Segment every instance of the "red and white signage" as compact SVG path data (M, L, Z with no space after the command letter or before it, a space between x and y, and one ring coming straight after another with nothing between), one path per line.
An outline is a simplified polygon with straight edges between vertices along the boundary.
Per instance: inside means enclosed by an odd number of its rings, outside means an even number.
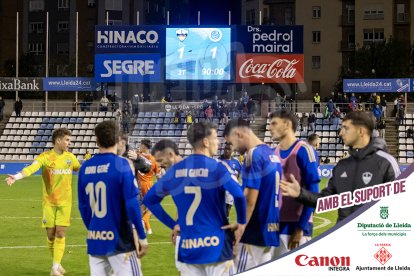
M236 63L236 82L239 83L304 83L304 54L282 54L278 55L272 54L237 54Z

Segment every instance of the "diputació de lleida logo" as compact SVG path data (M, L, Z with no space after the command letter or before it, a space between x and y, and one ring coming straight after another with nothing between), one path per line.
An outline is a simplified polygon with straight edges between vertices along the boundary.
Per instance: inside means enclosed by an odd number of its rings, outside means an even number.
M388 206L381 206L380 209L380 217L383 219L387 219L389 217Z

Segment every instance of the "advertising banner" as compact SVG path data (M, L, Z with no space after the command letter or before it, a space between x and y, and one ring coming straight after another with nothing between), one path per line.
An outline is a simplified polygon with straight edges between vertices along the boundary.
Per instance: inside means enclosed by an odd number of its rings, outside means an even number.
M241 43L243 48L238 49L238 53L268 53L291 54L296 54L303 53L303 26L266 26L259 25L255 26L237 26L237 42Z
M4 78L0 78L0 91L39 91L43 90L42 83L42 79L40 78L33 78L21 77L17 78L9 77L2 77Z
M131 83L138 82L160 82L161 78L160 54L99 54L95 56L95 81L100 82L116 82L120 83L125 82Z
M94 78L78 77L79 78L73 77L51 77L43 79L43 87L45 91L95 91L101 85L95 82Z
M343 79L343 89L345 93L376 93L399 92L404 93L406 92L410 92L414 91L411 89L412 85L410 87L410 79L406 78L402 78L398 79Z
M163 46L165 43L165 28L162 26L155 26L149 25L147 26L135 25L113 26L101 25L95 27L95 54L104 53L161 53Z
M236 61L236 82L241 83L304 83L304 62L303 55L299 54L287 54L283 55L267 54L237 54Z

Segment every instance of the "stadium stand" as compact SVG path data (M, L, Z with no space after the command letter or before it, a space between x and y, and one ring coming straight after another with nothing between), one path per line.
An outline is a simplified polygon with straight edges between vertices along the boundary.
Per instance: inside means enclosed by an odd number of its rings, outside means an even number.
M54 129L64 127L72 131L72 142L70 147L73 153L77 156L78 160L82 161L87 149L95 153L98 151L94 134L95 124L114 117L112 112L22 112L21 117L16 117L13 112L0 138L0 160L10 160L14 161L23 160L33 160L35 156L53 147L52 145L51 136Z
M410 164L414 162L414 143L412 134L412 132L410 136L408 129L414 130L414 114L410 113L406 114L403 123L398 128L398 159L399 163L406 164L406 163Z

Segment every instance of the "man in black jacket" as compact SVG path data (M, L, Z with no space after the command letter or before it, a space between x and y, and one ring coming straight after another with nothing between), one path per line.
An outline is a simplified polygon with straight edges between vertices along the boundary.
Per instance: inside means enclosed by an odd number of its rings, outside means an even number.
M332 173L332 177L329 181L328 186L319 193L313 193L301 187L292 174L290 182L282 181L281 186L284 195L294 197L300 202L307 205L315 207L319 198L346 192L352 192L357 189L363 188L395 180L401 174L399 166L395 158L385 151L385 144L372 138L372 133L375 126L375 119L371 112L352 112L347 114L343 120L340 135L346 145L350 147L349 152L350 156L339 161ZM357 210L361 205L356 205L345 208L338 209L338 222L342 220Z

